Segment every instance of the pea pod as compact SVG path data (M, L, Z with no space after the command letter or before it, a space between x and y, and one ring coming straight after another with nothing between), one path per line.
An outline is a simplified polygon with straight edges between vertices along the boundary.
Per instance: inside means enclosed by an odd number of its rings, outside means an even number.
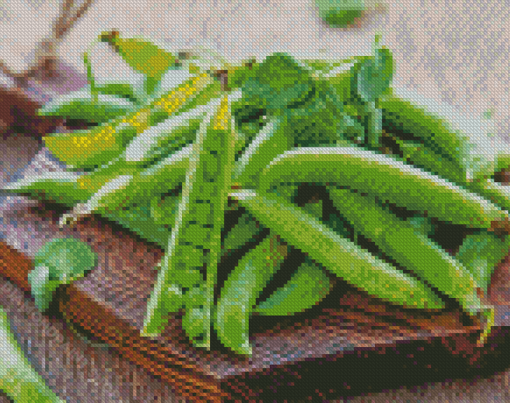
M380 250L400 264L413 272L445 294L457 300L468 313L479 312L481 303L477 295L476 284L469 271L425 235L417 232L413 226L399 219L389 212L378 206L373 198L360 195L348 189L340 189L330 186L329 193L334 205L353 226L356 232L362 234L376 244Z
M356 18L360 18L366 9L364 0L349 0L345 1L329 0L316 0L316 4L318 8L320 17L329 25L335 27L344 27L353 23Z
M438 296L426 285L397 269L393 266L377 258L354 243L341 236L316 220L310 215L286 201L282 197L267 193L261 194L247 190L229 195L258 219L263 225L281 236L284 241L300 249L316 262L320 262L325 269L371 295L406 307L437 309L443 308L444 304Z
M163 300L174 298L166 291L169 287L182 291L179 293L184 296L186 308L183 324L193 342L198 346L209 347L210 341L210 318L217 267L219 260L221 244L221 231L224 220L224 213L230 188L231 166L234 160L235 135L231 125L231 116L227 95L209 116L201 127L190 160L183 189L182 199L172 234L157 281L149 302L143 330L144 334L160 334L168 312L164 310ZM180 300L179 294L175 299Z
M505 257L508 253L510 244L508 238L503 240L486 231L479 231L478 233L470 234L466 236L455 257L460 262L471 272L478 286L486 296L493 271L496 267Z
M508 230L508 213L487 200L458 186L446 183L436 176L405 164L393 158L366 150L350 147L324 148L299 149L288 151L273 160L260 175L261 179L259 187L259 192L270 191L275 185L286 182L333 183L342 186L346 186L369 193L411 210L427 211L429 215L443 221L478 228ZM438 194L441 198L441 203L437 203ZM374 178L382 178L375 184Z
M103 123L123 115L131 111L135 108L135 104L129 100L115 96L99 94L97 101L94 99L90 90L81 90L58 98L46 104L36 112L40 116L52 116L63 117L69 119L76 119L83 120L94 123Z
M308 259L304 263L300 265L290 279L283 287L279 288L274 292L265 300L257 305L252 311L265 316L287 316L302 312L314 306L327 296L331 290L333 284L322 268L319 267Z
M481 195L506 210L510 210L510 189L497 183L492 178L468 180L468 175L465 169L461 168L450 160L435 152L426 145L398 140L404 159L416 166L427 170L434 174L438 175L455 183L463 186L470 191Z
M112 160L107 164L97 169L88 175L82 177L82 183L87 182L89 187L94 184L93 188L97 191L105 182L98 179L103 178L110 178L116 175L134 174L156 163L162 159L190 144L194 141L198 130L206 115L208 105L205 105L171 118L155 126L149 128L137 136L129 143L124 151L116 158Z
M184 112L196 106L209 102L211 98L216 97L216 92L219 88L219 83L204 73L183 83L169 93L136 111L90 130L78 131L71 133L57 133L43 137L45 144L56 157L67 164L71 168L93 169L105 164L120 154L128 143L138 134L143 132L147 127L153 126L173 115Z
M274 235L270 235L250 251L246 253L237 266L230 274L223 287L216 308L216 316L213 323L219 338L223 345L240 354L252 355L252 349L249 343L249 319L256 300L288 254L288 247L280 243L278 237Z
M19 345L11 331L9 320L4 309L0 306L0 338L2 346L0 350L0 388L15 402L60 403L64 402L49 388L44 380L35 370L22 352Z

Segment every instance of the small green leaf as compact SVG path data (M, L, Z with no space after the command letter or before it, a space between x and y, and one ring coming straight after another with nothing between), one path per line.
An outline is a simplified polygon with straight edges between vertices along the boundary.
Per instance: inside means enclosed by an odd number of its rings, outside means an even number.
M60 284L69 284L82 277L97 264L97 257L89 245L74 238L67 238L65 239L55 239L47 243L39 250L34 258L35 268L29 273L28 278L36 304L41 311L45 311L49 307L50 303L53 298L53 293Z
M243 92L253 105L254 101L262 108L266 108L271 113L278 113L284 108L303 102L308 96L314 87L309 70L300 65L294 58L287 54L283 53L275 53L270 55L260 64L255 66L253 76L247 79L243 87Z
M98 99L94 101L94 96L90 87L58 98L48 103L38 110L38 116L55 116L73 119L84 120L88 122L103 123L115 118L126 114L135 108L135 104L126 99L115 96L99 94Z

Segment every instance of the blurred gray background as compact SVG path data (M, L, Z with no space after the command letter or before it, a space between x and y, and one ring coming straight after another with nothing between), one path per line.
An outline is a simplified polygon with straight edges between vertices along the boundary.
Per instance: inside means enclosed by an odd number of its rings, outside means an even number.
M430 99L449 105L453 115L478 118L487 110L493 110L494 138L479 138L480 147L506 149L509 130L509 53L510 25L508 0L385 0L384 7L375 7L353 28L330 28L319 19L314 0L96 0L83 19L79 21L58 49L59 56L85 74L81 55L101 31L117 28L124 37L141 36L152 39L166 48L176 50L201 45L217 51L233 63L253 55L260 59L275 51L283 51L298 56L338 59L348 56L370 54L375 33L383 33L383 43L393 51L396 64L394 86L412 89ZM0 59L17 72L25 68L31 60L36 43L51 31L51 25L58 12L59 0L0 0ZM427 385L411 390L403 389L353 400L378 402L397 401L509 401L508 384L508 371L490 378L467 382L460 380ZM93 71L99 79L113 78L118 79L136 74L104 45L97 45L92 54ZM118 392L122 389L127 401L140 401L132 380L123 378L114 370L111 377L104 379L81 373L74 375L81 379L85 376L92 389L97 391L100 382L119 398ZM165 394L147 392L147 398L164 398ZM118 359L104 359L113 365L120 365ZM158 382L152 382L154 388L158 389Z

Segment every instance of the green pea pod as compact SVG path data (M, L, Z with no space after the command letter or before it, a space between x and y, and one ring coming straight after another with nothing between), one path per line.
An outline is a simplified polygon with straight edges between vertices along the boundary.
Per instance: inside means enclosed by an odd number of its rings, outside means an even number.
M383 112L383 128L389 132L396 131L408 134L423 141L425 145L438 154L450 160L463 170L467 173L466 180L470 180L481 174L485 170L476 167L476 162L470 152L472 145L468 137L450 123L439 117L446 114L440 111L445 108L433 104L428 100L409 90L393 89L378 100ZM473 120L465 123L466 130L477 130ZM414 104L407 100L406 98L412 99ZM461 120L456 119L458 127ZM456 112L451 111L452 118ZM420 106L415 105L418 102Z
M114 48L122 57L127 64L135 70L149 77L158 79L172 66L176 64L176 59L174 55L162 49L149 41L137 38L120 38L117 31L105 32L99 37L102 41L111 44Z
M506 210L510 210L510 189L497 183L492 178L469 180L467 170L460 167L450 159L445 157L423 144L396 139L402 153L405 161L451 181L456 184L463 186L470 191L479 194Z
M275 158L280 154L292 147L290 129L283 118L273 118L259 133L236 163L233 174L233 180L244 187L250 185L255 186L258 182L258 178L263 169Z
M460 262L471 272L479 288L487 295L487 290L490 284L492 274L497 265L508 255L510 245L508 237L503 241L487 231L481 231L474 234L470 234L466 236L455 257Z
M190 144L195 140L198 130L206 115L208 108L208 104L178 115L171 118L155 126L149 128L137 136L129 143L124 151L116 158L112 160L107 164L97 169L85 177L83 177L83 182L87 181L89 185L94 182L96 191L106 182L95 180L101 177L106 178L124 174L135 173L156 163L175 152Z
M39 200L52 202L61 204L67 207L71 207L78 203L86 201L89 197L93 195L93 191L80 186L78 181L80 177L78 174L69 172L49 172L42 175L34 177L34 176L25 177L15 182L8 183L0 189L1 193L26 195Z
M271 234L250 251L246 253L237 266L230 274L223 287L216 308L216 316L213 324L219 338L223 345L240 354L252 355L252 349L249 343L249 319L257 298L279 268L288 253L288 247L280 243L277 236Z
M65 401L61 399L49 388L44 380L31 365L29 361L23 353L11 330L10 323L4 308L0 307L0 340L2 347L0 350L0 389L4 391L14 402L25 403L23 402L46 403L62 403Z
M137 104L140 104L140 99L137 97L136 92L131 84L119 82L106 82L102 84L96 84L95 89L103 94L116 96L128 99Z
M377 258L354 243L342 237L325 225L319 222L310 215L286 201L282 197L271 194L264 194L247 190L229 195L253 215L267 228L281 235L282 239L305 253L317 263L321 264L325 269L371 295L405 307L436 309L441 309L445 306L443 302L429 287L391 265Z
M159 334L163 329L167 314L161 301L173 297L166 292L169 286L181 290L185 300L186 308L183 326L191 331L188 334L195 345L208 348L210 344L210 319L217 265L219 261L221 246L221 230L223 226L225 208L230 187L231 169L234 160L235 134L231 125L231 114L227 95L225 96L200 128L190 159L183 188L183 194L175 224L172 229L172 234L157 281L149 302L143 330L144 334Z
M341 189L330 187L329 193L334 205L353 226L356 232L362 234L376 244L382 252L394 259L399 264L413 272L445 294L457 300L468 313L479 312L481 304L476 291L476 284L469 271L425 235L416 231L414 227L377 205L374 199L355 193L348 189Z
M126 99L115 96L99 94L97 103L89 90L83 90L74 92L60 97L46 104L41 108L37 112L39 116L55 116L70 119L84 120L88 122L97 123L103 123L123 115L131 111L135 108L135 104Z
M39 310L44 311L48 308L53 298L54 291L62 284L69 284L77 279L82 277L97 264L97 257L88 244L73 238L67 238L65 239L55 239L45 244L37 253L34 258L35 268L28 273L28 281L31 286L31 293Z
M300 265L291 278L284 286L277 289L265 300L257 305L252 311L265 316L287 316L302 312L315 306L328 295L332 288L332 283L329 277L325 273L323 269L319 267L308 259L304 263Z
M328 24L333 27L345 27L353 23L355 19L361 17L366 8L364 0L316 0L316 4L318 8L320 17Z
M387 156L358 148L348 147L329 148L324 147L309 149L305 148L288 151L273 160L260 175L259 192L270 191L274 186L284 182L335 183L341 186L346 186L369 193L411 210L428 211L429 215L443 221L468 226L472 228L499 229L508 230L508 213L487 200L458 186L445 182L439 177L407 165L402 162ZM441 203L437 203L438 194L441 198ZM383 178L375 184L375 178Z
M69 168L93 169L103 165L120 154L129 142L138 134L143 132L148 127L153 126L173 115L184 112L199 104L208 103L219 88L219 82L205 74L203 74L183 83L168 94L132 113L89 130L76 131L72 133L57 133L45 136L44 141L49 150L59 159L67 164ZM210 95L204 97L203 93Z

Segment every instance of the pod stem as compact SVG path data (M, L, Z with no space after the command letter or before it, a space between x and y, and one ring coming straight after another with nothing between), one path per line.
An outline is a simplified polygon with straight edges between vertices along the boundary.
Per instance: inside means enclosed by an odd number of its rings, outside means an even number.
M477 342L477 347L483 347L487 339L490 334L495 322L495 310L493 306L489 305L486 305L482 307L483 310L478 314L483 318L481 318L484 323L484 328Z

